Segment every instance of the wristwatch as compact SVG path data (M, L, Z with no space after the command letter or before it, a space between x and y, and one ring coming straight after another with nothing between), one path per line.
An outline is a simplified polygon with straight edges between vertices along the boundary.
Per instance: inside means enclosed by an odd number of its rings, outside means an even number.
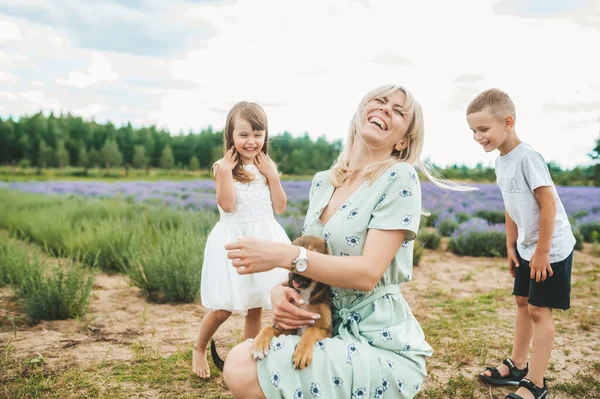
M299 247L300 250L299 255L294 259L292 263L292 267L291 271L295 273L301 273L307 270L308 264L307 253L307 249L304 247Z

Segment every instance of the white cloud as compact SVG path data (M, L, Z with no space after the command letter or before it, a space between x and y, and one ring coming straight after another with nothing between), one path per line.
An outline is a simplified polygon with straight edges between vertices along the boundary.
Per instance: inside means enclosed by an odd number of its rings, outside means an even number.
M59 105L59 101L55 98L48 97L44 92L37 90L32 90L30 91L22 92L18 93L18 97L28 102L31 109L36 111L40 110L53 111L59 111L60 107Z
M46 39L51 43L51 44L57 47L61 47L65 44L66 40L64 38L57 36L51 36Z
M93 52L91 58L92 58L91 63L85 72L77 71L69 71L67 79L57 78L56 82L60 84L81 88L85 88L96 84L103 81L115 81L120 76L112 68L110 59L96 52Z
M77 108L73 110L73 113L84 118L91 118L109 109L109 108L104 105L100 104L89 104L81 108Z
M14 94L9 92L0 92L0 99L2 99L4 103L15 101L17 98L18 97Z
M21 41L22 39L21 34L17 25L11 22L7 21L0 20L0 42L17 41Z
M19 54L10 54L4 51L0 51L0 65L7 67L10 67L15 66L27 61L28 59L27 57Z
M9 83L14 82L18 79L12 75L8 73L1 71L0 72L0 83Z

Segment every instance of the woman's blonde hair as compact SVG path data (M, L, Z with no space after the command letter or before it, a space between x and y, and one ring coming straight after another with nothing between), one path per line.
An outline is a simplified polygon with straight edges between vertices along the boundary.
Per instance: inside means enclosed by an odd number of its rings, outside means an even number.
M368 145L362 137L360 131L366 118L365 109L368 102L376 98L389 96L399 91L405 95L405 103L403 107L406 113L405 117L408 123L405 138L409 141L407 146L403 151L393 150L388 159L370 164L366 167L363 173L373 181L382 174L384 170L396 162L401 161L417 166L422 173L432 182L438 186L444 188L462 191L470 191L476 188L456 184L445 179L430 166L422 162L421 157L424 141L424 130L423 113L420 105L410 91L401 86L391 85L385 85L376 88L367 93L360 102L355 113L352 118L345 146L332 167L332 172L330 176L331 183L336 187L340 186L348 176L357 170L350 167L350 157L356 140L362 140L369 150L377 148Z
M268 157L268 122L266 113L262 107L255 103L242 101L236 104L232 107L227 116L225 127L223 132L224 136L223 156L234 145L233 134L235 127L235 120L238 116L248 122L254 131L258 131L265 130L264 144L261 151ZM254 175L244 169L242 162L238 154L238 162L232 172L234 180L244 183L248 183L254 180ZM215 168L219 161L212 165L213 176Z

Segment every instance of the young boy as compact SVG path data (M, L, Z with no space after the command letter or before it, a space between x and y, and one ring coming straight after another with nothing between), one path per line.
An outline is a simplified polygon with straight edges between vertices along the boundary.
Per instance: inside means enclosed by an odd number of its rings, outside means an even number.
M512 357L504 360L500 367L487 367L485 372L478 374L481 380L494 385L519 385L518 391L505 397L513 399L548 398L548 389L544 376L551 354L554 337L553 308L567 310L570 306L570 285L573 251L575 240L565 211L556 190L543 157L530 146L519 139L515 131L515 110L513 102L507 94L497 89L489 89L478 95L467 107L467 120L475 139L487 153L498 149L500 154L496 160L497 183L501 190L505 206L509 271L514 278L514 293L516 300L517 310ZM528 351L532 337L534 342L530 368L527 362Z

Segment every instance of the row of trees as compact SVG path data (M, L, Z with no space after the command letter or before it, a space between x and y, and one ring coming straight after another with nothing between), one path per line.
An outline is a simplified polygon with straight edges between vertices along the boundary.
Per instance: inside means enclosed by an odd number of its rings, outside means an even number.
M78 166L83 168L96 167L114 167L121 166L137 168L159 167L167 169L174 168L207 169L222 156L223 137L221 131L215 131L210 127L199 132L179 135L171 135L166 131L153 126L136 129L129 124L118 128L111 123L101 124L68 114L56 116L52 113L47 117L40 113L31 116L24 116L17 121L10 119L0 119L0 164L8 164L24 166L52 167ZM314 141L306 134L301 137L294 137L287 132L271 138L270 155L277 160L282 172L290 174L307 174L328 168L341 149L341 141L328 142L323 136Z
M56 116L52 114L46 117L41 112L31 116L21 117L18 121L0 118L0 164L9 165L34 166L38 168L76 166L84 168L121 166L137 168L159 167L166 169L176 168L207 169L222 156L223 131L213 131L211 127L196 133L173 135L166 131L153 126L134 129L130 124L117 128L111 123L99 124L94 121L86 121L70 114ZM340 140L329 142L323 136L313 141L307 134L297 138L286 132L271 138L269 151L283 173L305 175L329 168L343 146ZM596 162L592 166L563 170L559 165L552 163L547 164L557 184L585 184L591 181L600 186L600 137L589 155ZM482 181L493 181L495 177L494 169L478 165L474 168L455 165L440 170L446 178Z

